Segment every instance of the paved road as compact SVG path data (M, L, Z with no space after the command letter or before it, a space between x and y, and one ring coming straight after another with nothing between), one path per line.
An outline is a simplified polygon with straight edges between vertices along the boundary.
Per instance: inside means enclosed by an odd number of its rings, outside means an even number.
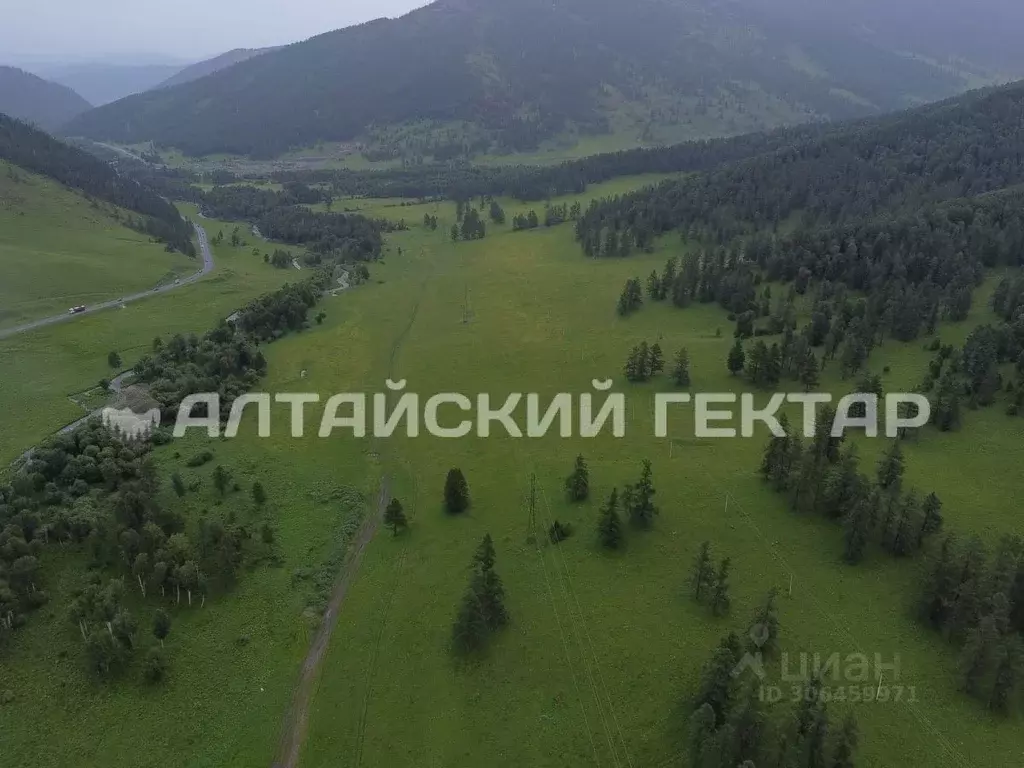
M93 313L117 307L186 286L199 280L214 268L214 263L206 232L200 225L194 224L203 260L203 267L192 275L181 279L176 282L154 288L150 290L126 296L118 300L113 300L87 306L84 312L76 314L64 313L6 329L0 329L0 339L16 335L24 332L70 320Z

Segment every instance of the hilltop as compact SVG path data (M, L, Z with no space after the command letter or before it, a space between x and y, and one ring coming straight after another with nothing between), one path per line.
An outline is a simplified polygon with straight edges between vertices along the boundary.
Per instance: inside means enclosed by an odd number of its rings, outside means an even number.
M41 78L17 68L0 65L0 111L48 130L55 130L72 118L91 109L92 105L70 88Z

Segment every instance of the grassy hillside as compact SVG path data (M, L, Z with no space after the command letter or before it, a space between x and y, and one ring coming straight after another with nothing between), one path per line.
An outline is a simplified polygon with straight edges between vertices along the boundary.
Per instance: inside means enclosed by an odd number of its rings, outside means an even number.
M0 328L16 325L29 320L61 313L71 306L90 304L146 289L196 270L201 264L179 253L168 253L163 246L124 226L123 219L114 219L112 205L90 203L80 194L45 178L0 161Z
M294 270L278 270L264 263L261 255L252 255L254 246L266 251L271 247L259 238L246 234L246 246L232 247L229 241L213 248L216 267L205 279L182 290L156 296L128 305L125 309L89 315L78 320L0 340L0 356L8 373L0 393L0 407L6 415L0 419L0 466L4 466L51 433L84 415L82 408L69 400L67 396L93 388L100 379L111 375L106 356L110 350L118 350L128 368L149 349L154 338L175 333L202 333L254 298L298 277ZM202 219L211 239L222 228L230 235L235 224ZM196 216L195 208L182 207L187 215Z
M493 0L441 0L396 20L381 20L329 33L251 59L188 84L135 96L90 112L67 126L68 134L131 144L149 140L196 155L227 153L271 157L321 141L361 141L370 160L437 158L534 150L552 139L573 145L588 136L606 134L633 145L739 133L820 118L844 118L903 107L957 93L977 81L970 74L871 43L855 29L818 17L799 23L765 9L702 0L695 3L658 0L633 7L609 0L525 0L514 5Z

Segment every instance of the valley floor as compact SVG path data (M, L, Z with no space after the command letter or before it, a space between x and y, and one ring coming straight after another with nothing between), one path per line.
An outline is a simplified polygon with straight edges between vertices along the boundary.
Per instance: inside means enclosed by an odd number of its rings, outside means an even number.
M455 206L439 205L437 231L422 228L423 208L374 208L377 214L406 218L413 228L388 238L389 252L368 283L324 300L325 323L266 347L270 373L261 388L270 392L385 392L385 379L406 379L409 393L488 392L501 403L509 392L589 394L594 379L612 378L629 403L626 438L501 437L355 439L340 429L331 439L255 436L255 419L246 419L239 439L212 441L194 434L157 451L161 467L206 480L209 471L183 469L186 457L207 446L245 485L258 478L268 491L284 565L247 572L236 592L175 616L170 680L161 688L94 684L80 668L75 631L63 614L67 593L84 564L68 553L50 571L52 602L15 640L13 663L0 667L0 688L16 695L2 710L4 760L23 768L269 767L317 622L307 603L309 574L329 564L338 573L338 552L359 522L339 499L357 490L371 510L384 474L409 515L411 529L395 538L383 528L368 545L315 682L301 768L352 766L674 766L686 762L688 704L703 664L728 630L743 633L769 588L779 587L782 650L822 655L861 653L899 664L891 682L906 687L899 701L829 704L835 722L852 709L862 729L860 767L1017 765L1021 761L1021 720L999 721L957 690L956 654L912 616L925 558L897 562L876 553L857 569L841 564L840 532L820 519L797 516L756 475L767 432L749 440L699 440L682 419L670 440L653 438L652 395L671 386L666 376L641 386L622 381L627 351L640 340L659 341L669 356L685 345L691 356L694 391L744 390L725 370L732 325L718 306L646 306L629 319L616 316L614 305L625 279L644 276L691 245L666 237L654 254L599 261L584 259L567 226L517 233L496 227L483 241L453 244L448 236ZM0 392L3 425L0 458L12 456L72 415L53 406L67 391L101 376L107 346L141 354L154 335L207 328L250 296L293 276L250 261L249 248L217 250L218 272L182 297L157 297L128 330L116 314L0 343L7 370ZM994 539L1021 529L1011 500L1023 494L1024 427L993 409L969 413L960 433L926 432L907 448L907 483L942 496L948 527ZM452 620L466 584L472 553L485 532L493 537L511 621L479 661L455 664L448 650ZM651 532L630 532L624 552L608 556L595 545L596 513L612 487L637 481L642 459L652 460L660 514ZM704 540L733 561L733 609L718 620L689 597L690 565ZM917 382L931 357L921 344L885 344L869 361L891 391ZM442 480L452 466L466 472L473 504L468 514L454 518L442 512ZM581 452L591 467L591 501L571 507L564 499L563 481ZM990 315L984 303L992 281L978 291L969 321L940 329L943 342L955 343ZM539 544L527 542L530 475L537 476ZM573 523L575 535L556 547L543 534L554 520ZM872 466L885 441L862 440L864 467ZM213 501L206 488L187 501L191 515ZM848 390L830 368L821 389ZM51 367L54 355L75 374Z

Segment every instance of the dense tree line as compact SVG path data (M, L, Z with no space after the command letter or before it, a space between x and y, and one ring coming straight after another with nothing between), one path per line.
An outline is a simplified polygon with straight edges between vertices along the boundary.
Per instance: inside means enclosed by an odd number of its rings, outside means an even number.
M155 340L152 352L139 360L134 369L138 381L149 385L150 394L160 405L166 418L173 419L182 400L188 395L203 392L218 392L221 398L222 416L226 416L233 401L250 388L265 374L268 363L258 347L259 342L272 341L291 331L298 331L309 327L308 312L316 303L323 287L323 276L302 283L290 285L254 300L242 310L233 322L226 322L201 337L176 335L165 342L159 339Z
M302 206L290 207L272 207L256 220L260 232L264 237L294 245L302 245L313 253L323 256L334 255L344 261L371 261L380 257L383 241L382 231L394 229L395 225L353 214L313 212Z
M152 190L134 179L120 174L108 165L85 151L60 141L24 123L0 114L0 158L27 170L53 179L61 184L78 190L90 197L110 203L135 214L128 217L126 224L188 255L195 255L191 226L181 217L176 208Z
M961 688L993 710L1005 714L1013 708L1024 682L1024 540L1017 536L1003 538L991 554L977 537L960 544L952 534L942 544L925 583L921 600L921 615L926 624L960 648L959 672Z
M281 190L266 188L248 184L227 184L215 186L207 192L195 187L189 198L200 204L206 214L213 217L228 220L242 220L255 221L276 208L325 203L330 199L329 193L315 187L311 187L298 182L286 182Z
M892 116L833 127L821 133L797 131L772 151L624 196L593 203L578 222L577 235L585 250L606 241L610 230L640 246L666 231L705 232L720 242L750 231L776 228L793 214L800 214L807 223L820 225L859 221L885 212L906 210L941 201L971 197L1024 182L1024 84L1015 84Z
M746 768L765 765L811 768L853 768L860 732L852 715L847 715L841 724L833 723L828 709L829 693L818 675L805 681L792 709L779 715L767 706L762 691L763 680L745 672L744 661L751 659L763 660L774 655L778 632L778 622L772 597L754 620L746 644L734 632L723 638L703 668L697 694L687 701L690 765L711 768Z
M806 442L782 420L786 436L772 438L766 448L760 470L765 481L777 492L787 494L794 511L806 514L818 514L842 524L844 545L843 558L847 563L858 564L864 559L872 542L896 557L907 557L921 550L929 538L943 527L942 503L934 493L923 496L903 484L904 462L901 441L895 440L879 463L872 477L862 473L856 448L852 443L842 450L843 437L832 437L831 432L835 411L827 407L818 414L814 437Z

